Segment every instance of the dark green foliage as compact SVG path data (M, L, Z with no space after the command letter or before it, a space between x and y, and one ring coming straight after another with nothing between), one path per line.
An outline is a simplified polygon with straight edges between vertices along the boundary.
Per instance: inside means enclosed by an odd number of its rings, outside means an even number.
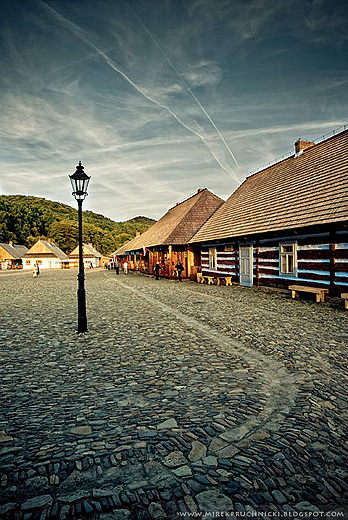
M25 245L30 248L39 238L49 238L65 252L70 253L76 246L78 242L78 210L64 204L30 196L14 195L1 195L0 200L0 242L7 242L12 241L17 244ZM83 214L83 242L92 244L101 254L108 255L114 251L127 241L133 238L137 232L142 233L152 225L155 221L146 217L139 216L124 222L115 222L101 215L86 210Z

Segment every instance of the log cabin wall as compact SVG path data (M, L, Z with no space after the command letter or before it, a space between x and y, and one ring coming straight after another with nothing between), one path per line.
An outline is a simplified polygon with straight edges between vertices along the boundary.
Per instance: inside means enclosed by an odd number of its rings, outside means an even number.
M226 243L222 244L212 243L212 244L203 246L201 253L201 267L203 276L207 275L219 277L227 276L231 276L233 282L238 282L239 276L239 252L234 243ZM210 266L209 255L216 249L216 264L215 268Z
M331 269L333 263L333 270L334 272L332 276L334 285L333 292L336 294L340 294L348 291L348 231L344 230L345 231L338 231L336 234L336 242L333 247L331 251L332 255L331 260Z
M337 225L335 230L331 229L320 232L304 232L299 230L295 233L282 236L271 235L266 238L251 237L249 242L253 247L253 285L274 287L286 289L293 283L304 285L328 288L331 295L339 295L348 290L348 233L347 224ZM216 243L204 244L201 249L201 262L202 274L218 277L231 276L233 281L239 283L239 246L244 244L245 240L239 242L231 239L230 243L220 244ZM281 249L283 245L289 246L293 244L294 267L293 272L285 273L281 272ZM212 266L210 258L215 252L216 258L216 264Z

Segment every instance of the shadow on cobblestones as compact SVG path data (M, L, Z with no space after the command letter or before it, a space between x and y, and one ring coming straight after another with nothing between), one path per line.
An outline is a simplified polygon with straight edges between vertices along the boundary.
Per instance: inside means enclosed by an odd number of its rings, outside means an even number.
M347 499L347 440L346 353L348 332L347 315L342 308L304 300L292 301L286 292L238 287L205 286L190 282L180 284L132 274L125 276L97 269L86 272L87 310L89 333L76 335L77 271L43 272L36 280L27 272L0 273L2 303L0 331L2 340L0 370L2 393L0 408L0 447L1 479L0 518L32 519L65 518L125 519L178 518L188 513L253 514L265 512L289 516L301 513L322 516L326 510L343 519Z

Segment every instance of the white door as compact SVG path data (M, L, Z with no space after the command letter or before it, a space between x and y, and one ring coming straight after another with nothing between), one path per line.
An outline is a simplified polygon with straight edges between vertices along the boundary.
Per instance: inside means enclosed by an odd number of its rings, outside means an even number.
M240 286L246 286L251 287L253 284L253 247L240 247L239 252L239 270Z

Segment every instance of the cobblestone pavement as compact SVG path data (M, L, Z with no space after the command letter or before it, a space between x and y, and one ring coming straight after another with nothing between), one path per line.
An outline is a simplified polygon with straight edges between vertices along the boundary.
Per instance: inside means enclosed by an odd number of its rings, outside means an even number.
M189 518L188 513L211 513L205 518L250 516L265 513L288 517L307 516L347 518L347 366L348 315L341 301L318 304L306 299L291 300L289 293L258 288L207 286L189 282L179 283L132 274L116 276L114 272L97 269L86 272L88 334L75 334L77 271L41 272L39 279L26 272L1 273L0 446L1 479L0 519L36 520L80 518L132 520Z

